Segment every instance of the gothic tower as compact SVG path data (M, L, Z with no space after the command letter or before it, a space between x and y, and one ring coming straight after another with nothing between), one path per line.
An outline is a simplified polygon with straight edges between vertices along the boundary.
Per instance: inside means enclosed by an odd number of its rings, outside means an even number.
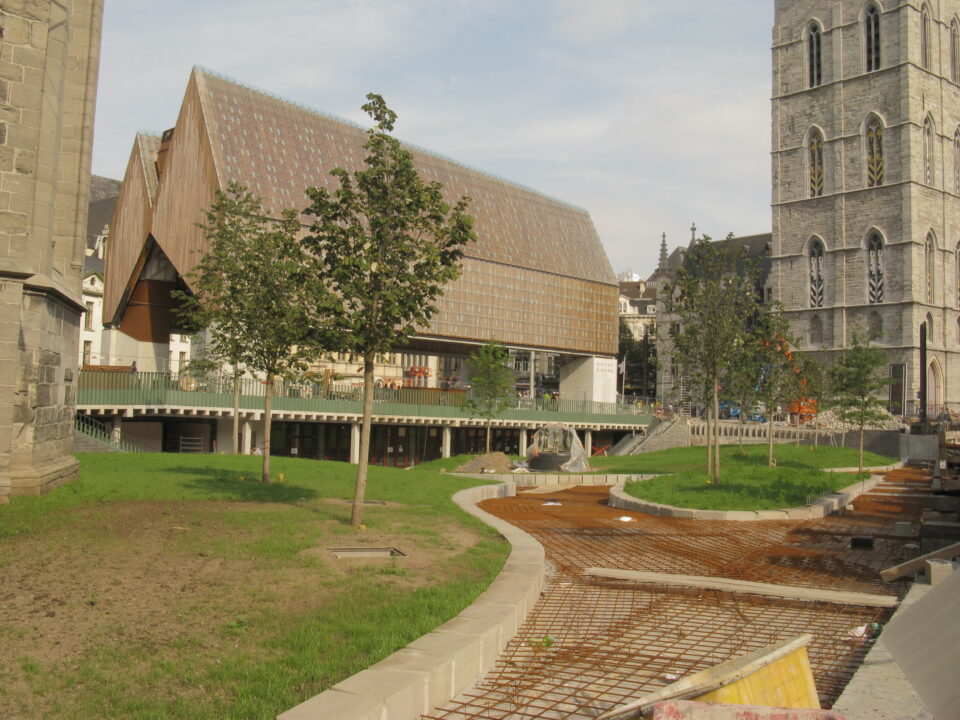
M772 111L773 264L771 280L775 296L788 312L800 349L831 351L848 346L857 328L875 335L874 343L888 350L891 412L916 414L921 373L926 374L928 407L935 410L952 401L960 403L960 54L960 0L775 0ZM920 367L920 323L927 323L927 367Z

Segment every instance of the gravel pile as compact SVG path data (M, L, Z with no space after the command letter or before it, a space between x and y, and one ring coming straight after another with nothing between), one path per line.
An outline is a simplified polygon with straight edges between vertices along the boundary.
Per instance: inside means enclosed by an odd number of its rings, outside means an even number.
M834 408L820 413L817 417L817 421L822 429L830 431L842 432L858 430L859 426L855 424L842 422L837 416L837 412ZM888 430L900 430L903 426L902 422L894 416L889 414L886 410L882 410L885 419L875 424L868 424L867 428L871 429Z

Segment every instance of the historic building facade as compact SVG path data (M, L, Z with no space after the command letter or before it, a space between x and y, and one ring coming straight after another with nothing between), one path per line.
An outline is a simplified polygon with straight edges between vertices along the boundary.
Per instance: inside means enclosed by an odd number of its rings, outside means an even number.
M896 414L915 414L922 375L926 378L928 411L960 400L960 45L960 0L776 0L773 38L772 165L773 250L771 280L775 298L784 305L801 349L830 351L848 346L856 329L874 334L876 344L888 351L891 379L889 407ZM925 366L920 363L921 324L925 325L928 349Z
M77 476L77 460L72 456L78 337L82 310L81 287L103 4L101 0L37 1L26 3L4 3L0 9L0 225L0 496L39 493Z

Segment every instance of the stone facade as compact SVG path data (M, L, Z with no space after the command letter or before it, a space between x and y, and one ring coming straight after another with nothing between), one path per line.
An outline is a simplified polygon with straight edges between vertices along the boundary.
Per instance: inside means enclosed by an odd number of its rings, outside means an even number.
M83 309L80 291L86 229L87 206L103 0L4 0L0 14L0 97L3 101L0 111L0 495L40 493L76 476L77 464L71 453L80 315Z
M848 346L857 327L876 334L875 344L888 350L891 376L902 380L891 385L890 408L894 413L915 414L921 374L926 373L928 409L933 412L960 399L960 105L960 0L884 0L776 0L773 39L772 148L773 266L770 280L775 296L788 312L800 349L829 351ZM920 324L927 322L927 368L920 366Z

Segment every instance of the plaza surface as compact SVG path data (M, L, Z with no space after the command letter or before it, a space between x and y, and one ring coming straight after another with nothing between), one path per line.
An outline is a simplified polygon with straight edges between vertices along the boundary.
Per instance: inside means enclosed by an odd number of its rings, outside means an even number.
M741 522L691 520L651 516L607 507L606 487L575 487L551 494L530 494L481 502L481 508L525 530L543 545L552 570L539 603L493 667L476 685L427 717L438 720L590 718L661 687L681 677L780 640L811 632L810 659L822 706L829 707L836 701L872 646L872 642L851 636L852 629L875 622L882 626L893 612L888 609L589 577L583 571L594 566L631 570L717 577L803 587L904 597L910 582L882 583L878 571L918 554L916 537L895 534L894 521L917 521L930 481L929 473L909 468L887 473L883 483L854 501L852 510L817 520ZM873 548L852 549L852 537L872 537Z

